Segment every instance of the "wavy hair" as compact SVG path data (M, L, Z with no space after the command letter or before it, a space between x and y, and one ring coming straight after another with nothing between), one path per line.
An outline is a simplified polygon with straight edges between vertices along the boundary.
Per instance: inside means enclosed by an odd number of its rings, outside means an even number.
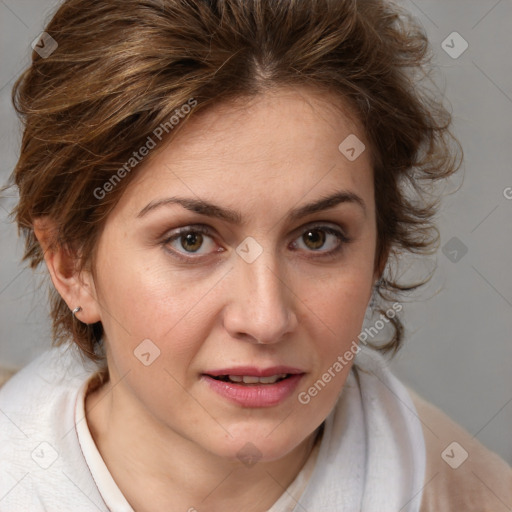
M78 268L94 268L94 251L104 222L137 172L137 166L99 200L95 191L108 181L157 128L193 97L198 104L170 135L178 132L195 113L225 100L255 96L275 87L308 86L334 94L351 107L364 129L370 145L376 195L377 229L377 264L386 271L389 257L405 252L429 254L437 249L440 235L433 221L441 197L429 192L435 181L447 178L461 166L462 149L451 131L451 115L430 80L432 54L425 31L409 13L388 0L66 0L59 6L44 30L59 44L46 58L33 51L31 66L20 75L12 89L12 101L24 127L19 159L10 178L19 191L19 200L12 213L25 240L24 259L35 269L45 257L33 231L34 218L49 216L58 226L54 244L79 249ZM87 325L77 321L55 289L49 285L54 346L72 339L86 356L97 362L105 359L94 349L104 333L101 323ZM377 311L384 312L383 301L396 300L400 294L417 288L426 282L401 284L384 270L374 295L378 300ZM395 353L402 344L403 324L395 316L393 338L376 348Z

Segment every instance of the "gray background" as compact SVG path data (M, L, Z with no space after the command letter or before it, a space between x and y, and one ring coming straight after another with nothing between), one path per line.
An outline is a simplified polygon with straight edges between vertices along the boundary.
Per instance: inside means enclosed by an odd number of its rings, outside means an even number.
M428 400L439 407L488 447L512 464L512 373L509 367L512 360L512 273L509 263L512 246L512 121L512 0L403 0L402 4L419 19L427 31L435 52L439 83L454 114L455 133L464 147L465 162L460 175L449 182L448 192L462 185L458 192L446 196L439 218L441 247L436 256L423 261L404 262L408 277L416 275L433 265L437 267L432 282L405 305L406 331L405 346L391 364L397 376ZM19 264L22 246L6 213L14 202L11 197L0 199L0 366L18 367L28 363L49 346L50 334L45 288L39 289L31 272ZM1 155L0 182L4 183L16 163L21 131L10 103L10 92L14 79L29 62L31 43L41 31L57 1L53 0L0 0L0 143ZM450 58L441 45L454 30L469 43L469 48L457 59ZM455 262L450 240L454 237L467 248L467 253ZM457 50L459 42L447 42Z

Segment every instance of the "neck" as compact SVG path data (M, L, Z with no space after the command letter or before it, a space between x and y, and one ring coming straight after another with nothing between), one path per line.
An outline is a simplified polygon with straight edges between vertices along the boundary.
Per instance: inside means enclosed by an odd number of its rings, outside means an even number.
M238 461L227 460L203 449L195 443L150 417L143 407L138 407L121 386L112 386L110 380L100 388L87 394L85 404L87 422L96 446L119 489L136 512L181 511L208 510L212 512L223 512L227 508L249 512L266 512L285 491L303 467L317 439L315 431L293 450L278 460L258 463L249 467Z

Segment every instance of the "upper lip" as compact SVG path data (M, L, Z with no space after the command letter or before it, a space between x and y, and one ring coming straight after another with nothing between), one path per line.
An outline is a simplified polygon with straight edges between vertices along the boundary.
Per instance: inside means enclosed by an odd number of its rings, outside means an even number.
M246 376L265 377L283 374L301 374L305 372L297 368L288 366L277 366L266 368L260 368L249 366L237 366L237 367L214 370L209 370L203 373L206 375L217 377L218 376L227 375Z

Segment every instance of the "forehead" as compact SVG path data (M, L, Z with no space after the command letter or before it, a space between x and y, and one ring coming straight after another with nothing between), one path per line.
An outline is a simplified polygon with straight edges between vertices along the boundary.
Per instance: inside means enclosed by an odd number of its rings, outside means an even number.
M349 106L338 97L312 89L304 88L293 89L282 88L248 98L240 98L214 106L191 117L185 128L175 139L175 153L178 153L177 145L185 149L193 148L187 158L192 159L196 156L205 157L209 154L228 160L247 161L252 159L287 160L298 159L306 154L308 160L322 158L314 151L321 146L325 151L334 141L334 150L337 150L339 143L351 134L356 134L360 140L366 139L362 128Z
M334 96L306 89L281 89L246 99L242 98L211 107L191 117L170 142L163 141L149 161L144 164L125 193L122 200L136 200L173 190L203 198L209 197L252 198L264 194L277 200L286 196L304 196L314 189L324 192L333 187L368 188L371 184L371 162L369 151L364 150L353 162L342 152L344 141L348 140L351 146L358 143L357 151L368 145L360 125L347 106Z

